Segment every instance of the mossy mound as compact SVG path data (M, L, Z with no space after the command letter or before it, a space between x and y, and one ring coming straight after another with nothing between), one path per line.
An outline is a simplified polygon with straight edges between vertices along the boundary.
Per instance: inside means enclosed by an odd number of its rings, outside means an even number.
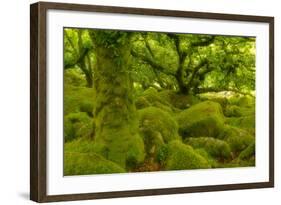
M116 164L94 153L86 153L68 152L64 152L64 175L68 176L73 175L81 175L100 174L121 173L125 173L125 170Z
M252 143L245 149L240 153L238 158L242 160L248 160L254 157L255 157L255 144L254 142Z
M75 86L82 87L86 86L86 80L84 79L82 71L79 69L73 68L71 69L65 69L64 72L64 84L68 86L71 85Z
M218 168L219 166L218 160L213 157L203 148L196 148L194 149L196 152L197 153L207 160L208 164L213 168Z
M165 143L167 143L172 140L180 139L179 135L178 134L178 125L177 123L169 113L155 107L148 107L138 111L139 115L139 126L143 136L152 140L156 140L160 142L162 141Z
M95 140L91 139L82 138L78 138L78 139L73 140L65 143L64 146L64 151L66 152L89 153L98 153L98 148L95 143Z
M254 143L255 139L255 137L245 130L234 127L228 126L226 126L224 130L220 135L219 137L224 140L230 145L232 152L236 155L238 154L245 149L251 144Z
M164 165L165 170L180 170L195 169L199 169L210 168L211 167L207 160L202 156L195 151L191 146L183 144L183 143L177 140L175 140L170 142L170 143L166 145L166 157L162 156L167 159L165 160Z
M172 90L165 90L160 92L159 91L159 96L163 99L167 100L173 107L180 109L186 109L190 107L195 104L196 104L200 102L199 98L193 95L186 95L178 93Z
M71 113L65 116L64 119L64 138L65 142L71 141L71 140L82 137L87 138L91 138L93 135L93 122L91 118L84 112L79 112L77 113Z
M89 114L89 116L92 116L94 97L94 89L92 88L83 87L79 87L67 85L68 86L64 86L64 115L68 115L70 113L81 112L85 112Z
M206 102L199 103L185 110L178 114L176 118L179 126L179 132L181 136L186 137L200 137L202 136L215 137L223 130L224 122L224 118L220 104L210 101L204 101Z
M137 109L141 109L152 106L155 107L159 108L170 113L172 113L175 109L170 103L168 99L163 97L157 90L153 88L149 88L142 93L142 95L137 98L135 104Z
M217 93L207 93L199 95L200 100L205 101L210 101L219 103L223 109L228 105L228 101L227 97L226 97L223 95L217 95Z
M226 124L230 125L231 126L246 130L246 132L247 130L250 134L255 135L255 115L249 115L251 116L236 117L226 118Z
M224 115L227 117L239 117L243 115L243 113L240 107L236 105L229 105L231 106L227 106L224 111Z
M255 104L255 99L254 97L246 96L235 95L231 97L228 100L228 104L232 105L236 105L240 107L253 107Z
M196 138L187 138L184 142L192 146L193 148L198 149L205 149L208 154L217 159L222 160L231 158L231 149L230 147L225 141L209 137L200 137Z
M228 105L224 110L224 112L225 116L230 117L232 117L253 116L255 115L255 107L253 106L249 108L247 107L242 107L235 105Z
M79 105L79 109L82 113L83 112L87 113L90 117L93 117L93 103L88 101L84 101Z

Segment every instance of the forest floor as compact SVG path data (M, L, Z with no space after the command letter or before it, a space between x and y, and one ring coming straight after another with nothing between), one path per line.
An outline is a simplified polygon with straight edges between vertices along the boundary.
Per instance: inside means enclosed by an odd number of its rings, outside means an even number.
M160 91L150 88L136 95L135 104L137 109L139 121L139 132L142 137L145 148L145 158L143 162L129 167L123 167L107 159L98 153L95 149L94 117L92 113L94 104L93 93L93 89L84 87L68 86L64 92L64 175L102 174L111 173L157 171L236 167L255 166L255 99L251 97L226 93L209 93L196 96L177 94L176 92L167 90Z

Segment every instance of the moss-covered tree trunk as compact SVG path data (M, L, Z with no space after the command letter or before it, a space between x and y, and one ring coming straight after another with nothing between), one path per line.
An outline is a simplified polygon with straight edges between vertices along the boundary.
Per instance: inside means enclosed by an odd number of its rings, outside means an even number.
M124 43L113 50L110 46L104 46L100 43L96 48L97 65L94 72L95 104L94 110L95 128L96 126L95 135L96 145L103 156L112 161L117 163L123 167L129 168L134 165L143 161L144 157L144 146L143 141L138 132L138 121L137 114L133 98L133 84L130 78L129 72L130 60L130 51L128 43Z

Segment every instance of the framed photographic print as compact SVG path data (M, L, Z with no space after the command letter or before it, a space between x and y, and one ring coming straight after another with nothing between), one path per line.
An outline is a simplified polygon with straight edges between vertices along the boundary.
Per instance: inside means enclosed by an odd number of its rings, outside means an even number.
M270 17L134 8L40 2L31 5L30 34L31 90L30 189L30 200L43 202L184 193L274 187L274 18Z

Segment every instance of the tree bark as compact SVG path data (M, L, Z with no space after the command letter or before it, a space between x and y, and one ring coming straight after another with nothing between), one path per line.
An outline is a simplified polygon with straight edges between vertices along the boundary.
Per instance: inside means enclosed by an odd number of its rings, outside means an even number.
M117 163L123 167L127 167L140 162L144 160L144 145L142 139L139 135L138 128L138 121L137 114L133 98L133 83L128 72L130 60L130 50L126 44L125 46L118 48L118 57L113 55L112 49L101 46L97 46L96 50L97 64L94 68L95 100L94 113L95 127L95 135L96 144L99 145L101 154L108 159Z

